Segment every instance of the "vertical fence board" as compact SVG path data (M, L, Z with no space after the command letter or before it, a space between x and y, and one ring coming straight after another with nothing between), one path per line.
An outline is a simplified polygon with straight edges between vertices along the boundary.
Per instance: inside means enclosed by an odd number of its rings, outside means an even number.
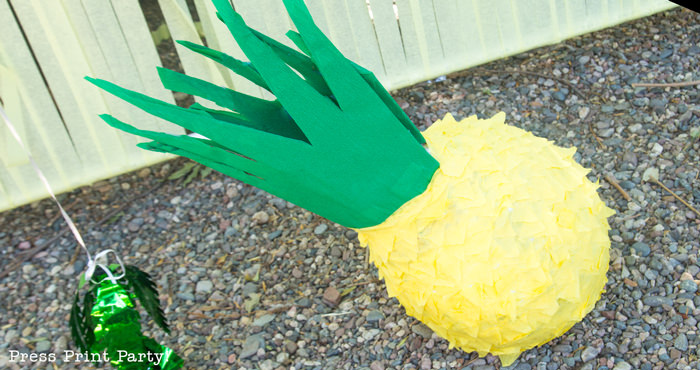
M336 13L334 20L349 19L351 27L349 32L340 28L336 28L336 35L350 34L354 37L357 50L358 58L355 62L373 71L378 79L382 81L386 80L386 72L384 68L375 31L369 16L369 10L365 1L349 0L345 0L346 10L345 14L340 13Z
M199 44L201 44L201 40L187 8L184 8L174 0L158 0L169 30L173 40L183 40ZM216 63L196 53L192 52L181 46L176 44L178 54L184 70L187 74L222 86L226 85L226 80L221 70L216 67ZM207 104L201 98L195 97L195 100L200 103Z
M232 53L230 49L223 46L226 45L235 44L228 30L224 24L220 22L214 13L215 12L213 4L207 0L195 0L195 6L199 16L201 25L205 36L208 47L225 52L234 57L239 57L241 53L239 48L237 53ZM241 78L231 72L226 68L217 63L215 65L227 87L233 88L236 78ZM194 53L181 47L177 46L179 55L186 54L192 54ZM196 44L203 44L201 40L197 40ZM173 36L173 41L178 40Z
M174 103L174 98L168 90L164 89L158 76L156 66L161 66L161 61L152 39L144 36L150 32L144 16L137 0L111 0L112 6L115 12L127 46L126 52L133 60L144 93L170 103ZM145 127L151 129L157 129L172 133L183 133L184 129L173 129L173 125L159 119L154 118Z
M90 39L90 49L86 48L84 57L91 70L90 76L118 82L122 86L137 91L144 92L144 87L139 77L137 65L131 57L132 52L126 42L114 10L108 1L97 2L86 0L65 0L64 3L77 4L81 5L85 12L85 20L74 16L73 12L68 13L72 24L80 38L79 43ZM89 89L96 95L102 97L105 108L101 113L111 113L123 121L146 126L153 126L149 123L154 121L152 117L138 110L134 110L126 103L90 85ZM148 154L133 149L134 145L145 140L131 135L126 135L108 126L97 117L93 115L90 119L96 125L114 132L128 161L122 163L124 169L132 168L147 159ZM100 73L92 72L93 65L99 65ZM97 43L97 48L92 44ZM138 53L137 49L132 53Z
M437 27L440 36L443 52L445 59L449 60L448 64L464 64L461 59L464 54L464 47L463 34L457 31L462 20L458 10L456 0L434 0L433 5Z
M290 47L294 47L293 43L285 35L292 27L291 21L282 2L278 0L264 0L265 18L264 16L266 29L270 36Z
M328 33L325 33L328 38L333 41L341 52L349 59L357 63L361 63L362 58L357 46L359 46L355 26L349 21L347 5L345 0L325 0L323 3L323 9L328 28ZM367 17L362 14L357 14L358 17Z
M414 19L413 9L408 0L399 0L396 5L398 12L398 22L401 34L405 58L406 58L407 69L403 72L405 84L408 85L412 81L417 81L422 76L427 76L429 73L428 67L424 62L421 52L421 44L420 46L417 30ZM403 84L397 84L396 86L400 86Z
M33 25L24 29L33 50L59 108L70 136L81 158L84 172L80 177L89 177L93 174L104 174L115 168L123 168L129 161L129 153L125 152L115 131L94 117L107 110L99 94L95 94L95 88L82 78L91 71L85 53L71 23L60 2L46 2L38 0L12 1L20 22Z
M0 97L9 116L18 130L23 141L52 185L60 192L82 184L81 174L81 161L74 149L36 64L7 3L0 1L0 33L2 37L0 44ZM4 124L0 124L0 142L15 144L7 150L17 151L13 157L4 157L0 162L0 210L16 206L46 196L45 190L40 187L29 161L25 158Z
M469 65L477 65L486 60L486 52L487 48L484 43L483 30L480 24L478 14L474 11L475 9L473 2L479 0L458 0L457 5L458 13L461 18L461 24L453 31L461 34L464 45L464 56L462 62Z
M444 59L443 48L436 21L433 3L433 0L409 0L411 8L412 19L415 30L421 58L423 62L424 70L424 74L428 79L439 75L441 70L444 70Z
M559 41L559 33L554 22L538 21L533 20L551 20L553 16L550 2L541 0L522 0L513 3L515 10L515 15L517 23L517 31L519 36L520 48L525 47L530 43L541 44L553 39Z
M385 80L385 84L392 85L401 84L406 77L404 73L408 67L407 60L405 53L398 22L397 15L395 14L392 0L372 0L369 5L373 15L373 23L386 75Z

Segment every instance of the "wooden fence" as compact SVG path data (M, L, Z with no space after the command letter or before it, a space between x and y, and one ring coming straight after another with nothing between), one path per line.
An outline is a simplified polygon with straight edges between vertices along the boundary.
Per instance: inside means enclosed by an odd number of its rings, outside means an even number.
M57 193L62 192L169 158L135 148L138 139L108 127L97 116L102 113L110 113L127 122L137 122L140 127L176 133L182 130L141 112L93 87L82 78L87 75L107 79L166 101L174 102L172 94L160 86L155 68L161 62L138 0L0 0L0 101ZM306 0L316 22L348 58L372 70L388 89L394 89L592 31L673 7L673 3L663 0ZM226 28L216 17L211 2L207 0L157 0L173 39L200 42L200 29L209 46L239 58L245 58ZM0 124L0 211L48 196L25 157L4 126ZM284 34L292 25L280 0L234 0L235 7L251 26L291 46ZM264 96L260 89L218 65L178 47L177 52L184 69L188 74L255 95ZM188 1L194 3L200 22L196 25L188 8Z

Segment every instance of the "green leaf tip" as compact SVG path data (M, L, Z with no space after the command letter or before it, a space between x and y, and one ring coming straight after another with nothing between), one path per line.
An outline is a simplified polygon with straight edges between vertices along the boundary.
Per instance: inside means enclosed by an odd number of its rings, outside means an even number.
M218 14L250 62L244 62L219 51L189 42L177 41L184 47L216 62L272 93L276 100L261 99L160 67L158 72L165 88L194 95L205 100L186 109L154 99L103 80L87 78L91 83L155 116L165 119L201 135L205 139L141 130L109 115L100 116L110 125L123 131L153 140L137 145L143 149L180 155L276 195L344 226L359 228L380 224L399 207L425 190L439 164L422 146L425 140L415 126L372 73L345 58L315 24L303 0L284 0L284 4L299 33L290 31L287 35L301 52L287 46L249 27L227 0L212 0Z

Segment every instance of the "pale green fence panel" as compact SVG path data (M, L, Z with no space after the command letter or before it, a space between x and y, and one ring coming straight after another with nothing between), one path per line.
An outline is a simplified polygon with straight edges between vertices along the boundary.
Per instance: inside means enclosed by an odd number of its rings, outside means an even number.
M137 0L94 1L90 0L13 0L0 2L0 87L0 98L12 121L18 127L23 138L54 190L58 193L168 158L164 155L133 149L138 139L111 128L99 119L98 114L111 113L126 121L138 122L146 128L174 132L183 131L134 109L127 104L100 91L83 79L86 75L117 80L124 86L148 93L164 100L174 102L172 94L161 87L154 66L161 64ZM23 154L17 147L4 124L0 126L0 141L3 145L0 172L0 211L45 197L47 193Z
M183 130L154 118L96 89L82 79L86 75L117 81L124 86L170 102L174 101L171 93L160 86L155 67L161 64L137 0L0 0L0 99L56 191L60 192L160 161L170 157L136 149L137 138L112 129L96 117L108 112L127 122L138 122L140 127L176 133ZM373 71L388 89L395 89L510 55L674 7L670 1L656 0L306 0L315 21L348 58ZM194 23L185 0L157 0L173 39L202 43L198 29L202 30L209 46L241 59L246 59L225 26L216 17L210 0L193 0L200 19L199 26ZM6 129L0 125L0 210L26 203L47 195ZM252 27L292 47L284 33L294 28L280 0L232 0L235 7ZM188 74L253 95L271 98L270 94L218 64L176 45L183 69ZM199 99L200 104L213 105Z
M47 179L59 187L68 188L79 185L79 179L70 177L76 170L79 159L63 126L58 112L55 108L39 72L35 67L30 50L25 43L20 30L7 3L3 1L0 5L0 33L2 37L0 44L0 98L7 113L13 120L18 132L26 146L29 147L39 165L44 168ZM4 125L0 125L0 203L0 209L9 208L30 200L46 197L45 190L35 185L40 185L27 158ZM35 122L43 122L37 126Z

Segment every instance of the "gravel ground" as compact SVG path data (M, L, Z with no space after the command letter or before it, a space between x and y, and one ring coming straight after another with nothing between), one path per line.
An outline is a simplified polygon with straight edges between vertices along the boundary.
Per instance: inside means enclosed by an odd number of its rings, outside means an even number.
M698 331L700 266L698 260L700 217L659 186L643 178L658 171L660 181L696 208L700 208L700 107L698 86L661 88L633 88L630 83L700 80L700 15L688 11L674 10L546 47L395 92L398 101L421 129L450 111L459 118L474 114L485 117L505 110L508 122L567 147L578 146L577 161L592 169L590 179L601 179L600 196L618 213L610 218L612 245L608 287L592 313L563 336L522 354L512 369L698 369L700 352ZM214 172L185 184L185 179L161 181L188 161L179 159L76 190L60 197L93 250L115 248L126 261L154 274L174 333L168 337L158 330L145 332L184 356L189 369L499 369L499 359L448 349L447 342L407 315L396 300L388 298L354 233L275 197ZM73 348L67 323L72 296L85 261L72 238L66 235L0 280L0 369L87 369L89 365L61 362L63 350ZM13 261L55 236L64 226L53 203L46 200L0 214L0 273L10 271ZM57 363L9 364L9 351L58 353ZM614 177L629 200L604 177ZM537 72L512 74L513 70Z

